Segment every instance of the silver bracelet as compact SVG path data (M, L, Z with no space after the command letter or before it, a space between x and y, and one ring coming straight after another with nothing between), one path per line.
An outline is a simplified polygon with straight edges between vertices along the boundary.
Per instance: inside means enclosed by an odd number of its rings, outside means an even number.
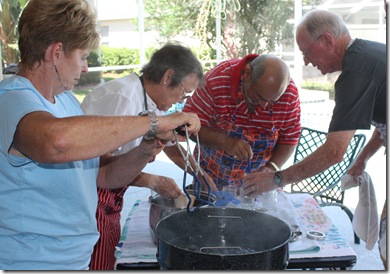
M155 138L158 130L159 125L158 122L158 118L155 112L153 111L147 110L149 111L144 111L139 114L140 116L144 116L148 115L148 116L150 120L150 128L148 132L144 135L144 138L147 140L151 140Z

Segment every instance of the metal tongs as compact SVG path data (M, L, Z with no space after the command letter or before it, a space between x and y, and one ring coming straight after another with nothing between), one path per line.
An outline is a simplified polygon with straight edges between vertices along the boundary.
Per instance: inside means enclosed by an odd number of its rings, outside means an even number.
M198 156L196 161L191 151L189 140L189 136L188 132L187 125L179 127L174 130L176 141L177 146L185 162L183 181L183 191L189 200L187 206L187 211L192 212L198 209L203 205L208 205L215 206L211 201L211 188L207 181L201 168L199 163L200 159L200 146L199 137L200 136L196 135L197 147ZM191 208L192 199L188 192L186 188L186 178L188 167L192 171L195 182L194 181L193 187L194 195L199 202L199 204ZM199 179L199 173L204 181L207 187L207 200L204 200L201 196L202 189L202 185ZM178 140L178 134L186 137L187 149L186 153L184 153ZM195 171L190 162L191 157L195 164Z

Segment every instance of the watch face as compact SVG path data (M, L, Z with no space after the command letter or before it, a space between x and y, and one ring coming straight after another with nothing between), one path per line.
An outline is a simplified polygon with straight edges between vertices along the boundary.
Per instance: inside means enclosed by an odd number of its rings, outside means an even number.
M275 172L274 179L275 186L276 185L280 187L283 186L283 178L280 172L278 171L279 172Z

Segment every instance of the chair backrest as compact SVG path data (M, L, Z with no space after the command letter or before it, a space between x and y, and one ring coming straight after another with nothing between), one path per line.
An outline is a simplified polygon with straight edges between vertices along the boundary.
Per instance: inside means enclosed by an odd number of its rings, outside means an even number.
M321 203L338 203L343 204L344 197L344 193L341 189L340 179L347 171L349 167L364 145L366 138L364 134L355 134L353 137L341 162L334 165L322 172L300 182L291 185L291 192L305 192L314 196ZM294 164L305 158L323 144L325 143L328 133L312 129L306 127L302 127L300 139L295 151L294 160Z

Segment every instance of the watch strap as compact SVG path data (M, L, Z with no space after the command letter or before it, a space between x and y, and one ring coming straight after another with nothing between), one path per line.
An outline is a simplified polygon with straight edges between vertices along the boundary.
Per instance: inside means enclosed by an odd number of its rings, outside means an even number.
M280 188L283 188L284 187L283 176L282 177L281 171L276 171L274 177L274 184Z
M153 111L147 110L149 111L144 111L139 114L140 116L144 116L148 115L148 116L150 120L150 128L148 132L144 135L144 138L147 140L151 140L155 138L157 133L159 124L158 123L158 118L155 112Z

